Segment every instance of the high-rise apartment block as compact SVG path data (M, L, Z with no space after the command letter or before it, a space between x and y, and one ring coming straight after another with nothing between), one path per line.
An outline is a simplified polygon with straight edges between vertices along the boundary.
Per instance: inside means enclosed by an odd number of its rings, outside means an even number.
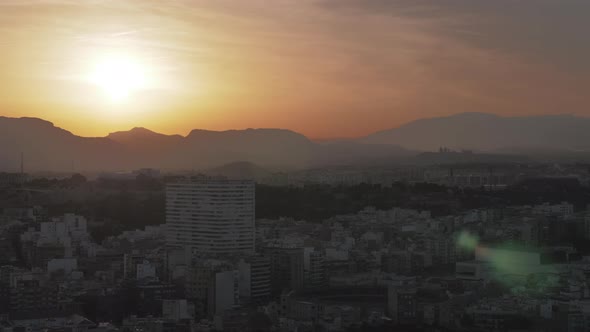
M167 242L169 246L176 247L190 248L193 255L241 254L254 252L255 232L255 182L244 180L232 180L221 178L198 177L186 182L169 184L166 190L166 214Z

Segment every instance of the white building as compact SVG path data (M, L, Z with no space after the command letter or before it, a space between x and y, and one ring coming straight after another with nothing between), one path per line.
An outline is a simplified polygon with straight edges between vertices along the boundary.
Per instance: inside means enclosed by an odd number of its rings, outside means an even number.
M68 275L77 269L77 258L58 258L56 259L52 259L48 261L47 266L47 273L54 273L62 270L65 275Z
M167 319L171 319L175 321L186 319L190 319L194 318L194 304L190 303L185 299L181 299L177 300L162 300L162 316Z
M62 217L54 218L48 222L42 222L38 224L39 226L38 230L33 227L31 227L20 235L21 242L29 245L38 247L49 246L59 246L64 248L63 257L70 258L77 249L86 256L90 257L95 255L97 247L92 243L90 235L87 230L87 221L85 217L66 212Z
M78 241L87 239L89 236L87 230L87 221L85 217L69 213L67 213L59 218L54 218L49 222L44 222L40 223L40 229L39 233L41 242L60 243L68 243L74 240Z
M584 234L586 239L590 239L590 211L586 213L584 220Z
M211 287L207 290L209 291L208 297L209 313L216 315L222 314L225 311L239 304L239 272L236 270L232 270L228 271L224 271L215 273Z
M173 247L190 247L193 254L217 254L254 253L255 231L255 187L254 182L245 180L233 180L201 177L187 182L171 184L167 186L166 195L166 212L167 244Z
M574 208L573 204L566 202L562 202L559 204L552 204L546 203L539 205L534 206L532 209L533 214L544 215L554 215L566 217L571 217L574 213Z
M252 257L243 258L238 262L239 282L239 294L241 303L254 303L256 304L268 302L271 294L271 265L269 257L259 256L250 256Z
M156 269L155 265L146 260L145 260L141 263L136 265L136 278L139 280L151 278L155 278L156 276Z

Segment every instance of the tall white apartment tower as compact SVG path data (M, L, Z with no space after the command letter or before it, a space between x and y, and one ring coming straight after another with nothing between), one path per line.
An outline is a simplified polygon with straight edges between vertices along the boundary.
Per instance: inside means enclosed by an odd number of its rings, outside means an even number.
M181 247L189 249L193 255L232 254L237 253L253 253L255 244L255 185L253 181L243 180L232 180L221 178L198 177L185 182L169 184L166 189L166 222L167 244L172 247Z

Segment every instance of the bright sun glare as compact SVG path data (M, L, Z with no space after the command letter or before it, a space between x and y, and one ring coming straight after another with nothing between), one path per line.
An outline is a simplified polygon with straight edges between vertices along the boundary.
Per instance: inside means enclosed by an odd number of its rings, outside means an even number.
M100 60L96 63L90 78L92 83L101 88L110 101L115 102L121 102L125 100L132 94L146 85L146 79L145 70L140 63L129 57L125 56L111 56Z

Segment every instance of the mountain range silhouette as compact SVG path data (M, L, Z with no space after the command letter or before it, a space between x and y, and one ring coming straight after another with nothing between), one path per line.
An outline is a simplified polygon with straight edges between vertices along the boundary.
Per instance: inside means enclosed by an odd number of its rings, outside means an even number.
M284 129L255 129L216 131L194 129L187 136L162 134L143 128L137 127L130 130L112 133L104 137L81 137L41 119L0 117L0 170L16 170L20 164L20 154L24 154L27 171L104 171L125 170L146 167L174 170L190 170L212 168L238 161L252 163L267 168L288 170L335 165L387 165L397 163L413 163L424 159L423 151L437 151L440 146L485 152L486 160L495 155L502 156L501 160L510 161L506 156L515 156L514 160L522 160L522 155L571 156L584 159L590 150L590 119L571 115L554 115L519 117L505 117L484 113L463 113L450 116L417 120L395 128L374 133L360 138L318 143L298 133ZM444 162L444 159L428 157L429 163Z

